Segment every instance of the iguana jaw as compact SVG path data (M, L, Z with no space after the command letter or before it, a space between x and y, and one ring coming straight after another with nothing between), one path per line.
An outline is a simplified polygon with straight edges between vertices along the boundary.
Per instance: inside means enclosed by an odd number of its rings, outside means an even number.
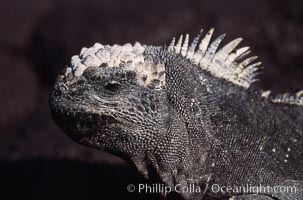
M68 106L64 103L53 103L54 99L50 101L52 114L53 118L56 122L64 131L70 138L79 143L82 143L88 146L92 146L93 142L92 143L92 138L96 135L102 135L115 124L119 124L119 122L113 117L104 113L105 114L92 113L85 110L84 104L82 110L79 109L79 105L73 109L72 103L68 103ZM99 145L94 145L94 148L99 148L97 149L103 150L104 148L99 141ZM91 142L88 142L89 139Z

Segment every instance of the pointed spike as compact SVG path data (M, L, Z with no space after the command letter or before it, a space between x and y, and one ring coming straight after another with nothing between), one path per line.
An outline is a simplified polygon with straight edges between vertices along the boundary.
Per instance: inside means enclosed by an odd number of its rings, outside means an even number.
M251 67L249 68L254 68L255 70L255 71L259 69L260 68L256 67L262 65L262 62L259 62L252 64L247 67L247 68Z
M259 68L258 66L262 65L262 62L257 62L253 64L252 64L245 68L254 68L254 72L255 71L259 70Z
M303 99L297 96L298 92L296 95L292 95L288 93L284 93L286 94L282 94L278 95L275 97L271 99L274 103L280 103L291 104L296 105L303 106ZM302 92L301 90L300 92Z
M189 48L188 46L189 36L185 34L185 38L183 42L183 35L181 35L178 41L176 46L174 46L174 50L176 53L180 53L187 58L188 58L194 63L200 66L204 70L208 71L215 76L225 79L233 83L245 88L249 88L252 83L259 79L255 77L259 74L259 67L256 67L262 64L259 62L251 64L257 57L255 56L247 58L247 55L251 53L250 48L248 47L244 47L237 49L236 48L243 39L242 38L238 38L230 42L223 47L219 51L218 49L220 45L226 34L222 34L212 42L210 42L214 31L212 27L204 37L200 43L199 42L201 36L203 30L194 38ZM199 43L199 47L197 51L196 49L198 44ZM172 42L170 46L176 44ZM299 94L303 96L303 92ZM303 97L302 100L303 103Z
M242 60L243 59L251 53L251 50L249 50L245 52L238 56L235 60L236 61Z
M237 58L238 57L249 50L250 48L251 47L246 47L248 46L237 49L236 53L235 51L236 57Z
M229 64L233 62L240 56L246 52L251 48L249 47L244 47L237 49L238 50L234 53L232 53L227 57L227 61L225 61Z
M240 43L243 39L242 38L238 38L232 41L227 44L222 48L221 49L218 53L221 54L222 58L225 60L228 56Z
M189 40L189 34L186 34L185 39L181 48L181 55L186 56L188 48Z
M199 64L201 61L208 47L212 36L214 31L214 28L211 28L206 34L202 40L201 41L199 45L199 46L198 50L194 53L193 57L193 61L195 64Z
M208 48L205 56L207 56L207 55L211 57L215 54L220 44L226 35L227 34L222 34L217 38L216 39L216 40L212 42L209 48Z
M257 75L259 75L258 70L260 69L256 66L258 66L262 64L261 62L259 62L252 64L245 68L242 68L239 72L238 70L237 79L236 81L240 83L240 85L245 86L243 87L247 88L253 83L257 81L258 81Z
M200 39L201 35L203 31L203 29L201 29L199 33L193 40L188 50L187 54L187 58L191 59L191 57L192 59L195 52L195 50L197 46Z
M243 69L244 70L240 73L247 74L251 74L255 72L260 68L256 67L259 66L263 63L259 62L258 62L253 64L252 64Z
M180 53L182 43L183 39L183 35L181 35L178 40L177 45L175 47L175 51L176 53Z
M225 45L225 46L216 52L213 59L217 62L223 63L225 62L229 62L225 60L229 57L230 54L243 39L242 38L238 38L234 40Z
M168 47L168 51L174 51L175 41L175 37L173 37L171 42L169 46Z
M266 90L268 91L263 91L261 94L262 97L267 98L270 96L271 92L270 90Z
M259 57L257 56L253 56L251 57L250 57L246 59L242 62L243 67L245 67L251 63Z
M255 77L255 71L257 70L256 67L252 66L245 68L239 75L240 78L241 76L241 79L247 81L248 83L252 83L250 81L254 79Z
M210 40L213 34L214 30L214 28L211 28L209 31L202 40L199 46L199 50L201 51L202 56L204 55L210 42Z
M299 91L296 93L296 96L300 98L303 97L303 90Z
M214 62L212 62L212 61L219 46L219 45L226 35L227 34L222 34L211 43L207 50L205 54L199 62L201 66L203 66L204 69L209 70L214 70L215 72L215 68L217 68L218 64L217 66L216 61L220 62L221 60L216 58ZM208 69L211 68L213 69ZM222 67L221 65L220 67Z

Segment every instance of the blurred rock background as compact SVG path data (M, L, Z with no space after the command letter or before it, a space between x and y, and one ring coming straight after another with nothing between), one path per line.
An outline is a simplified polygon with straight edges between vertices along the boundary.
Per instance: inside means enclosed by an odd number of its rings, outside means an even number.
M197 34L201 28L208 29L214 26L216 36L224 32L228 34L225 42L240 36L245 39L243 45L251 46L254 54L258 54L265 68L257 87L272 90L276 93L303 89L303 2L299 0L257 0L253 1L233 0L186 0L182 1L172 0L154 0L150 1L136 0L28 0L24 1L10 0L0 0L0 7L0 102L0 181L4 187L0 188L1 194L9 194L11 199L15 199L20 195L27 199L125 199L162 199L157 195L141 195L127 193L126 186L130 183L137 183L145 181L135 170L129 167L121 160L108 154L76 144L66 137L54 123L51 118L48 106L48 96L56 76L64 66L69 64L71 55L78 54L82 46L90 46L97 42L104 44L125 43L138 41L145 44L161 45L169 42L172 37L184 33L190 33L192 37Z

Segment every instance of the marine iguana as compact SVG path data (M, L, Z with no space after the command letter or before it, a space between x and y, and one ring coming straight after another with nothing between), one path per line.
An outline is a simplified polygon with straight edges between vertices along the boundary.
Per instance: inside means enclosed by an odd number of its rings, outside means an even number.
M213 29L212 29L202 38L202 29L189 46L189 35L181 36L177 42L173 39L169 46L155 46L141 45L140 43L110 46L97 43L92 48L82 48L80 55L72 56L71 63L58 78L50 98L50 106L54 120L74 141L121 157L133 164L147 178L153 178L173 188L177 185L188 188L192 183L203 188L201 192L182 192L183 199L219 199L282 200L303 199L303 90L297 93L272 96L269 91L261 91L252 85L257 79L260 62L255 62L256 56L249 57L249 47L236 48L243 39L238 38L219 48L225 33L212 41ZM235 187L262 186L272 188L255 194L251 191L238 191ZM283 191L277 186L294 187L295 191ZM212 186L216 184L226 189L214 192ZM226 191L227 187L232 187L233 191Z

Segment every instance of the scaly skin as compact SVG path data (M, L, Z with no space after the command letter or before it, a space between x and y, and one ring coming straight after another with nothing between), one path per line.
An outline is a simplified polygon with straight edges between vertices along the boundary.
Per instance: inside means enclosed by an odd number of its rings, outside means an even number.
M95 66L86 68L83 72L76 76L72 71L59 76L50 99L50 104L53 117L57 124L76 142L111 153L120 157L135 165L146 178L153 178L166 184L171 187L179 184L186 186L193 184L201 187L202 191L198 193L190 192L181 193L184 199L226 199L230 198L237 199L271 200L276 199L282 200L303 199L303 106L280 103L274 103L270 98L262 97L262 92L253 87L245 88L219 77L214 76L209 72L200 68L197 64L177 53L169 51L162 47L144 46L144 59L165 66L165 81L160 90L143 84L138 81L138 72L119 66L108 67L104 66ZM247 194L235 191L226 193L222 192L215 193L210 188L215 184L222 186L244 186L248 184L254 186L295 186L297 191L293 193L272 192L266 191L257 195Z

